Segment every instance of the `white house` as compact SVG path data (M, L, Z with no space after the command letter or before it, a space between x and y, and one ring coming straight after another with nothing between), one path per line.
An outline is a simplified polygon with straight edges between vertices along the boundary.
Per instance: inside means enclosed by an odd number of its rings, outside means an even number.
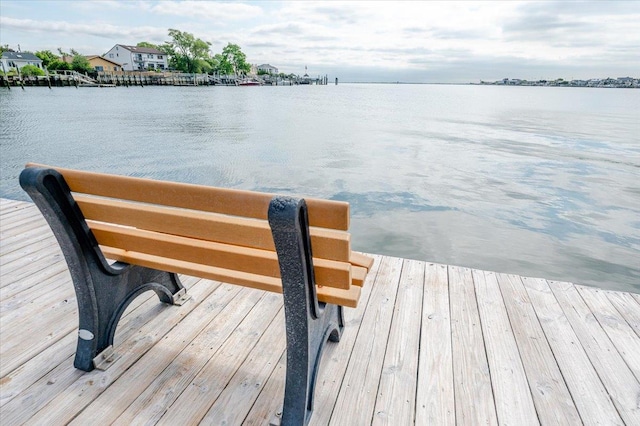
M116 44L113 48L103 55L103 57L112 61L122 64L122 69L130 71L138 71L152 69L158 69L163 70L168 68L168 59L166 54L154 48L141 47Z
M274 74L278 74L278 68L275 67L270 65L271 64L262 64L257 67L258 72L265 72L265 73L273 75Z
M41 69L45 69L42 64L42 60L33 54L26 52L18 52L6 51L2 53L1 61L2 65L2 71L8 72L12 69L20 69L26 65L33 65Z

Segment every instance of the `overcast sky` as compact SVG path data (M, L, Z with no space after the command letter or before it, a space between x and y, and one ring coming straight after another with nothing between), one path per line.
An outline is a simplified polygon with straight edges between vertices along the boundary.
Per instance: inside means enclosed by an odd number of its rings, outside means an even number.
M270 63L282 72L303 74L306 65L310 75L327 75L346 81L471 82L509 78L540 79L567 79L640 76L640 1L448 2L344 2L340 1L310 2L102 1L20 1L1 0L0 5L0 44L28 51L74 49L84 54L103 54L116 44L135 44L142 41L160 44L168 39L167 30L173 28L192 33L197 37L212 43L212 53L219 53L228 42L239 44L250 62L255 64Z

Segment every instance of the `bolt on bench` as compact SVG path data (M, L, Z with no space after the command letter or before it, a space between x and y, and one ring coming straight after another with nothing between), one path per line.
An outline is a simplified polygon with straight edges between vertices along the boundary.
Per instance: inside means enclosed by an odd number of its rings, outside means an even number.
M79 314L79 332L74 366L87 372L99 367L110 356L117 324L129 303L138 295L148 290L154 290L163 303L181 305L188 297L176 273L180 273L264 290L283 293L286 323L287 357L285 396L282 419L282 424L307 424L312 413L314 388L324 344L328 340L339 341L343 327L343 306L356 307L367 272L373 262L372 258L350 251L349 203L317 199L301 199L254 192L96 173L28 164L20 176L20 183L44 215L59 242L70 270L77 298Z

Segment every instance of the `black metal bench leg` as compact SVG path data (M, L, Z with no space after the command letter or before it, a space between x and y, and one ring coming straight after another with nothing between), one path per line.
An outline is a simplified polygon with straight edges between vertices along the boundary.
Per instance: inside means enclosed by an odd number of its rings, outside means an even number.
M149 290L155 291L161 302L169 304L181 304L181 297L185 296L185 291L176 274L127 264L119 275L109 275L98 269L91 270L91 278L85 279L73 277L76 294L80 302L80 293L87 292L95 294L95 298L91 297L78 304L79 312L79 328L77 349L74 364L76 368L89 372L95 368L102 368L104 362L109 360L117 325L127 306L140 294Z
M68 265L73 282L77 299L79 315L79 330L77 350L74 364L76 368L89 372L95 368L94 360L112 345L117 324L122 314L130 302L138 295L147 290L154 290L162 302L176 305L184 296L184 288L175 274L118 262L111 266L104 257L93 234L89 228L79 207L71 195L71 191L61 175L56 170L37 168L25 168L20 175L20 184L33 200L49 224L60 245Z
M344 324L342 306L318 303L315 287L306 205L303 200L284 197L275 197L270 204L269 219L279 260L283 287L284 305L286 321L287 358L285 395L281 425L305 425L309 422L313 409L314 391L323 349L326 340L339 341Z

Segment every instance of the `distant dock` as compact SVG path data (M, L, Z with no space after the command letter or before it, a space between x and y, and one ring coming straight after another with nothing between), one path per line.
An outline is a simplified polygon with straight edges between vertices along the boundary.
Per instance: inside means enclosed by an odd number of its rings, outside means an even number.
M345 328L340 343L328 343L321 363L311 424L475 425L640 424L640 295L413 260L375 255L375 264L367 277L357 309L345 309ZM81 372L72 366L79 324L74 290L62 252L44 219L33 203L0 199L0 416L5 424L234 424L277 424L284 393L285 337L281 295L190 277L181 277L192 298L180 307L162 305L151 291L135 299L123 316L115 336L117 357L106 371Z
M112 73L100 72L92 76L72 71L64 71L43 76L2 76L2 86L7 88L16 87L80 87L153 86L212 86L216 85L229 86L261 85L278 86L309 85L327 85L328 77L311 78L307 76L291 78L283 78L269 75L259 76L216 75L167 72L116 72Z

